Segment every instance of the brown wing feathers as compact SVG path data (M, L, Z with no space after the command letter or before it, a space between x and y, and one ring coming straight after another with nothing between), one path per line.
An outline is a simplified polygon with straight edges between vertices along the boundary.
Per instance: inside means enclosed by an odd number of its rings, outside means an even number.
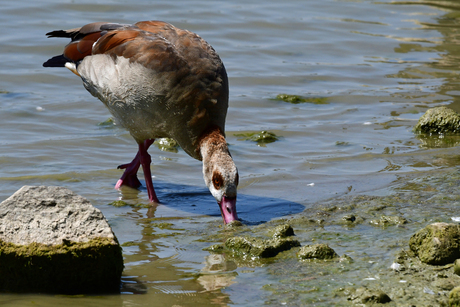
M104 35L98 43L94 47L93 54L101 54L111 50L116 47L134 39L139 36L140 32L139 30L133 30L111 31Z
M126 42L134 39L138 36L140 32L139 28L135 27L132 29L126 29L127 25L100 22L84 25L84 27L67 30L58 30L50 32L46 34L49 37L60 37L71 38L71 42L66 46L62 55L56 56L50 59L43 64L44 67L64 67L66 62L72 62L77 63L87 56L93 54L104 53ZM124 31L117 31L117 29L124 27ZM93 46L97 41L98 43L93 50ZM98 41L102 36L102 40Z
M194 58L200 62L200 69L205 69L208 62L208 57L218 59L213 49L197 35L185 30L180 30L168 23L160 21L142 21L131 26L127 25L99 22L86 25L82 27L69 30L58 30L47 33L48 37L64 37L71 38L71 42L66 46L63 55L53 57L42 65L46 67L63 67L67 61L77 63L87 56L92 54L111 53L118 56L123 56L146 66L155 65L156 69L163 70L173 70L184 65L182 56L171 56L178 51L184 55ZM130 41L137 41L130 44L124 44ZM146 42L149 41L156 42L152 44ZM162 63L160 65L154 63Z

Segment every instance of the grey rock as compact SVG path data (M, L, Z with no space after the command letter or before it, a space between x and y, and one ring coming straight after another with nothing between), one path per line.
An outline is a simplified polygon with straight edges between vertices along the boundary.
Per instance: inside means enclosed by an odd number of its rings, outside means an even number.
M111 238L115 241L115 237L102 212L93 206L88 200L66 188L51 186L24 186L10 197L0 204L0 240L20 245L26 245L34 242L49 245L62 244L63 240L75 242L86 242L94 238Z
M119 292L123 265L122 250L112 230L100 210L92 206L89 201L66 188L39 186L25 186L0 204L0 291L15 292L31 292L71 294Z

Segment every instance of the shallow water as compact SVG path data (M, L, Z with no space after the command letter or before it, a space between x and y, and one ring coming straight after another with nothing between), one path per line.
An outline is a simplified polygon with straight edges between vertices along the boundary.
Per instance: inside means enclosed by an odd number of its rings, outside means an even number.
M208 231L222 232L219 209L203 183L200 163L187 156L183 151L167 152L152 148L154 182L159 198L165 204L149 210L135 204L148 202L145 189L116 191L113 187L121 173L115 166L132 160L137 147L127 132L114 125L100 125L109 118L108 110L84 89L79 79L65 69L44 69L41 64L50 57L59 54L66 41L62 39L47 39L44 34L52 30L74 28L93 21L131 22L154 19L163 20L196 32L213 45L225 63L230 79L230 106L227 119L227 138L241 175L238 200L239 215L246 224L253 225L300 212L332 197L361 194L389 194L405 175L418 176L460 166L459 156L458 139L452 138L450 142L417 137L411 130L417 119L430 107L444 104L460 111L458 36L460 8L456 1L304 1L288 0L281 2L234 1L230 2L188 1L136 1L135 6L129 1L5 1L0 6L0 24L4 30L0 38L0 202L24 185L62 185L86 197L105 214L120 242L124 244L125 264L123 294L115 296L72 298L50 296L0 295L0 302L9 306L50 305L142 305L154 301L166 305L254 305L271 304L270 293L259 286L265 278L276 284L281 277L269 273L267 267L237 267L202 250L212 243L206 237ZM279 137L278 141L261 146L236 135L268 130ZM295 94L325 102L292 104L274 99L280 93ZM158 229L155 218L162 218L174 225L167 229ZM120 198L133 206L115 207L108 204Z

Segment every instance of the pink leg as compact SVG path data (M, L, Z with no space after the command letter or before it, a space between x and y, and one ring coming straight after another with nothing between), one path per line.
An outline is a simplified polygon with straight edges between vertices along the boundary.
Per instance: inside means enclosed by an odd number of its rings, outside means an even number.
M141 184L137 177L137 173L140 166L140 157L139 152L138 152L135 157L132 161L131 163L120 165L116 168L121 169L125 169L124 173L118 181L115 186L115 189L119 189L122 185L125 185L133 188L137 188L141 186Z
M150 156L147 152L147 150L155 140L151 139L146 139L143 143L139 144L139 150L135 157L131 163L125 164L118 166L118 169L125 169L124 173L115 186L115 189L119 189L122 185L126 185L135 188L141 187L141 184L137 177L137 173L140 166L142 164L148 192L149 196L149 200L155 202L159 202L154 190L152 181L151 176L150 166L151 160Z
M139 145L139 150L140 162L142 166L143 170L149 198L150 202L160 203L159 202L159 201L154 190L151 173L150 166L151 162L151 158L147 151L147 147L151 145L146 146L145 142L140 144Z

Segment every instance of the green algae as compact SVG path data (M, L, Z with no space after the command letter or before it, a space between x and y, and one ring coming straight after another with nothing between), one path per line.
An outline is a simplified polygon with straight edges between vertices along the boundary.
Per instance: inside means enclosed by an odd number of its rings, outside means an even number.
M129 206L143 208L149 208L153 206L151 204L147 204L141 203L131 204L122 200L118 200L110 203L108 205L115 207L122 207Z
M35 243L27 245L17 245L0 241L0 290L10 292L34 292L70 294L119 292L122 272L124 267L121 247L113 239L105 238L96 238L86 242L72 242L65 240L61 245L47 245Z
M374 219L369 222L372 225L379 226L383 227L393 225L402 225L408 223L407 219L403 218L405 217L395 216L391 216L383 215L378 219Z
M410 248L419 258L424 263L436 265L442 265L451 263L460 257L460 226L456 224L440 223L434 223L420 230L410 238L409 243Z
M358 304L383 304L391 302L391 298L385 293L382 291L374 289L369 289L365 287L361 287L357 289L350 295L349 296L349 300L353 301L353 303Z
M106 120L102 122L101 122L97 125L102 128L111 129L116 127L116 124L114 118L111 117Z
M176 140L175 140L171 138L158 138L160 139L155 139L154 144L162 151L171 152L173 152L177 153L179 148L179 145Z
M309 97L309 98L297 95L287 94L278 94L275 99L294 104L304 103L323 104L328 104L328 98L324 97Z
M416 132L431 134L457 133L460 132L460 114L447 107L441 106L442 107L437 107L427 110L425 114L420 118L418 122L413 129Z
M297 257L301 260L314 259L327 260L332 259L340 257L339 256L335 251L326 244L316 244L312 245L308 245L301 247L299 251L297 253Z
M448 306L452 307L456 307L460 306L460 285L459 287L455 287L449 294L449 297Z
M225 250L225 246L222 244L215 244L203 249L204 250L214 253L223 253Z
M229 223L225 224L224 228L227 230L235 229L239 229L238 228L243 226L242 222L238 220L234 220Z
M300 242L291 238L280 238L264 239L246 236L235 236L227 239L224 244L215 244L205 249L210 252L217 253L226 253L233 259L240 263L246 260L254 260L275 257L281 252L289 250L294 247L300 246Z
M130 205L126 202L121 200L116 200L118 201L114 201L108 204L109 205L115 207L121 207L128 206Z
M267 144L275 142L279 140L279 138L275 133L268 131L262 131L258 132L250 132L244 133L234 134L238 139L236 140L251 141L257 143L257 145L263 147Z
M232 251L234 255L240 256L244 258L246 257L267 258L276 256L280 252L288 250L294 247L300 246L300 242L291 238L287 238L281 239L282 238L264 240L262 239L250 237L233 237L226 240L225 244L225 248Z
M162 223L152 223L151 226L154 227L161 229L166 229L171 230L174 225L175 224L171 223L164 222Z
M124 242L124 243L120 245L123 247L127 247L138 246L142 243L141 242L127 241L128 242Z
M454 272L456 275L460 275L460 259L456 259L454 263Z
M288 224L284 224L276 227L272 230L270 232L272 233L272 237L275 238L284 238L296 235L295 234L293 228Z

